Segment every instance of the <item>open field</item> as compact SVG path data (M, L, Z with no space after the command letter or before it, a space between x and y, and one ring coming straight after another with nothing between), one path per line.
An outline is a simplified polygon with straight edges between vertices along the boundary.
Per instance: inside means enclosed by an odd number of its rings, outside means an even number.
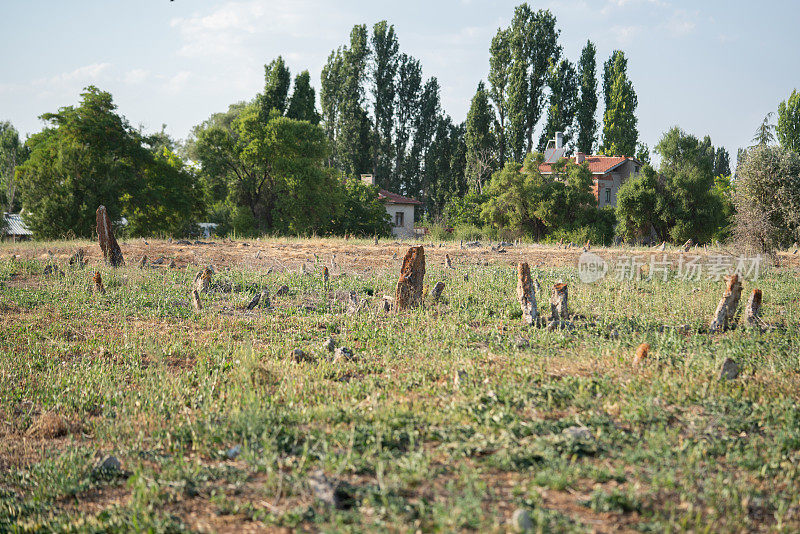
M444 300L401 314L385 313L376 306L383 295L392 295L407 244L391 242L281 239L194 245L136 240L121 244L129 266L116 270L103 266L96 242L1 244L0 254L0 531L329 531L508 531L514 510L526 510L534 530L543 532L800 531L800 280L796 255L785 255L756 282L745 280L743 300L755 286L764 291L763 319L774 327L763 333L742 327L719 335L703 332L724 288L721 281L677 279L578 281L576 266L581 251L534 246L507 247L507 252L426 245L426 286L445 281ZM516 261L528 261L546 294L538 295L540 312L545 313L550 288L560 278L569 285L574 328L554 331L522 325L516 294ZM209 263L217 270L200 312L193 309L190 294L195 273ZM727 357L741 365L740 377L723 381L718 368ZM272 305L245 309L253 294L268 287ZM330 336L353 357L337 359L321 346ZM68 258L83 246L90 262L85 269L70 268ZM636 348L645 341L653 347L642 365L631 364ZM339 485L334 507L321 501L326 482ZM101 272L107 293L92 293L91 273ZM143 254L165 263L141 270L135 264ZM346 313L351 290L364 302L358 312ZM120 460L120 468L97 469L110 455ZM49 263L57 263L65 273L43 274ZM608 259L630 250L598 250ZM331 271L329 285L319 275L323 264ZM444 253L450 254L456 269L445 269Z

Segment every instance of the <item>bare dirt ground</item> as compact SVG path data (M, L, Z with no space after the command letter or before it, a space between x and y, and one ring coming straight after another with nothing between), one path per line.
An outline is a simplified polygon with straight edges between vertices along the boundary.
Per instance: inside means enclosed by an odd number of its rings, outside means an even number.
M302 240L272 239L239 241L223 240L207 240L186 242L137 239L119 243L127 263L137 262L146 255L149 263L162 259L164 267L173 259L177 268L184 268L188 265L213 265L217 268L286 269L298 269L302 264L333 263L344 272L368 272L392 267L398 264L410 245L421 244L425 246L427 262L432 265L444 265L446 253L456 265L512 265L525 260L533 267L576 267L584 250L582 246L567 248L555 245L529 244L502 247L487 242L471 247L455 242L423 242L380 240L377 246L372 241L333 239L306 239ZM0 258L16 255L21 259L68 261L78 248L83 248L90 264L102 263L102 253L95 242L67 242L0 244ZM660 260L664 254L671 263L676 264L680 256L701 256L704 261L713 256L739 257L739 253L725 247L715 248L694 247L687 253L676 247L670 247L663 252L653 247L616 247L590 248L591 252L610 262L625 256L637 256L646 264L654 254ZM768 263L783 268L797 269L800 265L800 255L784 252Z

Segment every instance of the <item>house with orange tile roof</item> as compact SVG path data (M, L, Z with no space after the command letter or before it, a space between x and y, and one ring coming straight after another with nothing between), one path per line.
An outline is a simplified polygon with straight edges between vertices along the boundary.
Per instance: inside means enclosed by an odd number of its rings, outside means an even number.
M545 162L539 165L539 170L542 175L553 175L553 165L562 158L579 165L586 164L593 176L593 193L597 199L599 208L607 206L616 207L618 189L628 180L640 172L642 163L634 157L620 156L587 155L579 152L575 156L567 157L563 156L564 149L560 146L560 136L557 132L556 139L549 142Z

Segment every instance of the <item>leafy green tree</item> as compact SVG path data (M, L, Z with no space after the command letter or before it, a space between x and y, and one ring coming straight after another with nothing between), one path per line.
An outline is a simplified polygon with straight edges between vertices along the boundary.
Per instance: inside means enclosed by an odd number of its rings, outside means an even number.
M87 237L91 236L96 220L95 211L99 205L105 205L113 219L128 218L134 235L179 232L196 216L200 208L200 197L192 175L181 165L174 153L167 150L160 155L155 154L145 146L145 140L117 113L110 94L91 86L84 91L79 107L63 107L56 113L47 113L42 116L49 126L29 139L30 158L16 170L26 222L37 237L58 238L70 234Z
M588 168L563 161L554 167L554 175L542 176L537 167L543 160L541 154L533 153L527 157L524 166L510 163L494 174L486 190L488 199L483 205L481 215L486 223L499 229L508 229L529 234L539 238L559 228L576 229L595 217L597 211L595 198L592 192L592 175Z
M617 194L616 217L618 224L617 231L619 235L627 241L638 242L649 238L651 231L655 231L657 238L662 240L668 237L668 229L664 220L664 211L666 207L665 192L663 186L659 181L657 173L651 166L646 164L638 175L627 180L620 188Z
M723 147L718 147L715 152L714 159L714 169L713 173L715 177L728 176L731 174L729 152Z
M788 246L793 242L800 240L800 154L782 146L760 145L748 151L747 157L742 160L737 169L736 187L733 195L736 212L735 234L739 243L762 252L771 252Z
M351 30L349 47L341 47L331 54L322 72L321 102L325 127L332 149L329 165L335 167L346 176L352 177L372 168L371 157L372 127L365 106L365 86L367 78L367 70L370 53L366 25L357 25Z
M572 63L566 59L551 67L549 83L550 91L550 104L547 110L547 119L539 141L539 151L544 152L548 141L554 138L556 132L563 132L565 146L570 143L573 135L573 126L578 106L578 76Z
M319 123L320 117L316 109L316 99L315 92L310 82L310 73L306 70L297 75L294 81L294 86L286 114L288 118L307 121L315 125Z
M393 24L389 26L385 20L374 25L371 42L374 53L374 63L372 71L372 90L374 101L373 173L378 184L384 187L391 187L390 181L392 172L394 147L392 135L394 124L394 111L396 91L396 80L399 58L398 54L399 45Z
M604 116L604 122L601 152L608 155L630 155L635 154L638 139L637 120L635 113L638 104L638 100L632 84L627 75L627 61L622 52L616 50L612 56L612 63L606 63L604 71L604 89L606 96L606 108Z
M21 207L17 193L18 185L16 179L16 168L28 158L29 152L27 147L20 140L18 132L10 122L2 121L0 125L0 204L3 210L10 213L18 211ZM0 224L4 223L0 219Z
M337 190L337 183L331 172L322 166L329 152L324 130L319 126L281 116L275 108L266 119L259 104L236 105L228 114L214 117L196 129L192 156L200 163L206 188L219 211L222 206L228 207L223 213L237 215L240 221L251 221L254 226L249 232L273 232L299 234L330 231L338 204L332 201L332 192ZM243 212L242 208L249 210L249 216Z
M491 42L489 59L490 67L488 79L490 87L489 95L497 111L497 119L494 126L497 149L497 159L501 168L506 164L507 137L506 131L507 125L510 75L511 65L511 29L504 29L500 28Z
M467 116L465 137L466 145L466 164L467 182L480 193L482 191L484 182L490 177L494 166L494 149L495 143L491 128L494 121L494 116L488 100L488 94L482 81L480 81L475 96L474 96Z
M394 138L395 148L395 172L392 187L398 192L407 193L406 184L412 179L410 175L416 172L413 162L409 162L409 146L413 140L415 124L419 110L422 93L422 69L419 61L405 54L401 54L399 61L397 85L396 117Z
M797 90L793 90L787 101L780 102L778 110L778 120L776 129L777 137L781 145L790 150L800 153L800 94Z
M774 112L769 112L765 117L757 129L752 140L756 145L754 146L767 146L773 144L775 141L775 125L770 121L774 115Z
M596 48L592 41L588 41L583 49L578 64L578 74L580 86L580 95L576 113L577 128L578 132L576 143L577 151L586 154L592 154L596 139L597 125L596 114L598 101L597 92L596 63Z
M661 156L660 172L665 181L665 201L664 218L672 242L681 242L691 239L699 243L707 242L729 222L723 219L724 210L719 197L714 194L714 167L715 151L710 144L710 139L701 141L675 126L666 132L655 148Z
M286 110L288 94L291 81L290 72L282 57L279 56L269 64L265 66L265 85L263 94L259 96L260 105L262 109L262 113L267 117L274 108L281 114L284 114Z
M560 31L555 28L556 20L549 10L541 10L534 12L526 2L517 7L511 24L511 37L510 41L511 61L507 101L508 117L507 138L509 146L506 157L516 161L522 161L523 155L533 149L533 131L541 116L544 103L544 88L547 82L550 65L558 61L561 51L560 47L557 43Z
M644 164L650 164L651 160L650 149L648 145L642 142L638 142L635 156L638 161Z
M429 216L436 218L441 216L447 203L450 198L463 195L468 189L464 179L465 167L465 125L454 125L449 116L439 117L435 136L429 154L426 170L431 178L427 194Z
M369 185L358 179L343 180L340 187L341 201L341 208L337 213L333 225L336 233L360 236L386 236L391 235L391 224L390 217L383 204L378 197L378 187Z
M407 178L403 188L406 193L416 198L427 198L431 184L436 180L432 159L434 155L431 149L433 144L436 132L441 116L441 110L438 79L433 77L427 80L420 96L419 106L414 123L414 135L411 150L407 161L406 174Z

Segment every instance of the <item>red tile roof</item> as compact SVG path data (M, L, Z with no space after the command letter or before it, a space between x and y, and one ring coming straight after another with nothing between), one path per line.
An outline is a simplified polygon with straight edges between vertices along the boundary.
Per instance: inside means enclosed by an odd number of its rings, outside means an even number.
M585 161L588 163L589 169L593 174L604 174L610 171L617 166L631 158L623 156L618 157L614 156L585 156ZM551 164L542 163L539 167L540 172L544 174L552 173L552 168ZM574 155L571 157L566 159L570 160L574 164L576 160Z
M384 201L389 204L401 204L422 205L423 203L415 199L407 197L381 189L379 192L379 200Z

